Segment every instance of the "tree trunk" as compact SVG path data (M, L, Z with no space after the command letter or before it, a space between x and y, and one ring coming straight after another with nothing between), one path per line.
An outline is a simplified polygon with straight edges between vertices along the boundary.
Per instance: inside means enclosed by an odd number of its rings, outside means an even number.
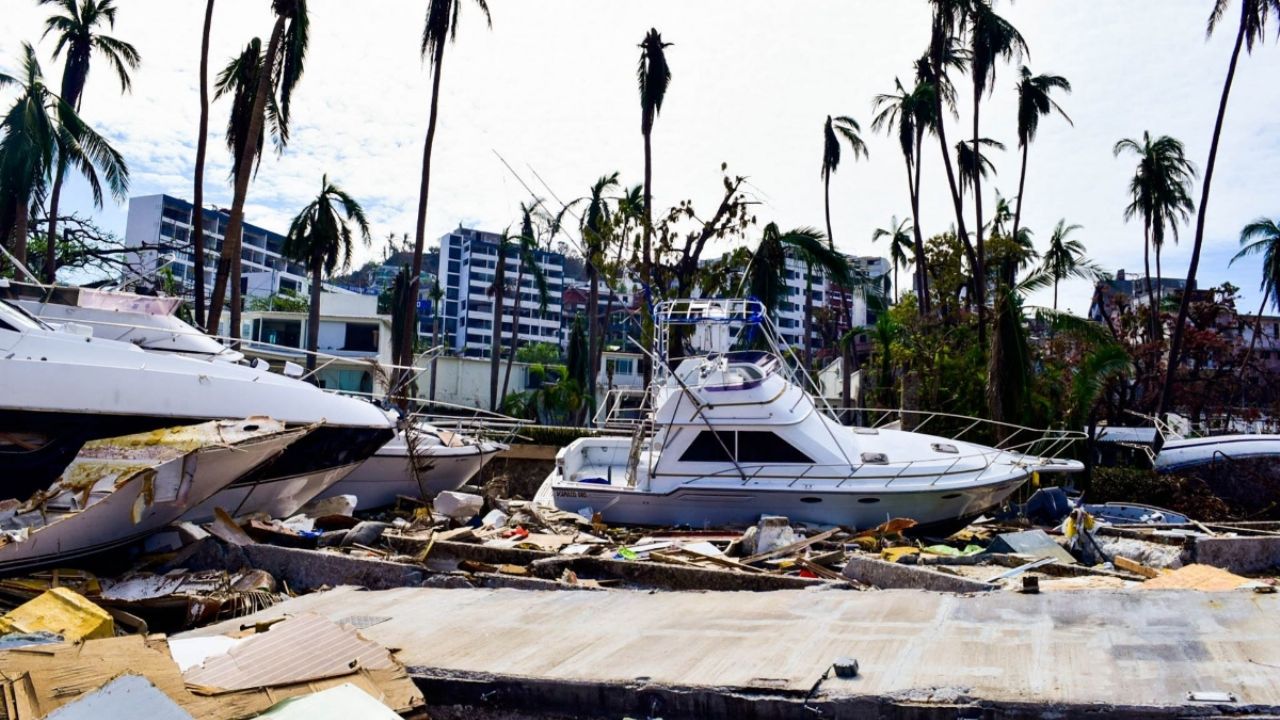
M509 354L506 362L500 398L504 401L509 391L509 384L514 360L519 340L519 324L523 290L522 285L524 270L523 257L517 273L516 295L513 307L513 324L509 349Z
M1058 287L1059 281L1056 275L1054 279L1053 292L1053 311L1056 313L1058 309Z
M1029 146L1029 143L1023 145L1022 151L1021 167L1018 190L1018 194L1016 202L1012 238L1017 242L1023 203Z
M651 190L652 172L651 131L643 133L644 149L644 180L643 199L644 225L642 237L642 273L643 291L651 299L653 295L652 282L652 194ZM642 325L641 330L641 342L644 350L651 351L653 346L652 315L649 303L642 299L641 304ZM646 390L652 378L653 369L647 351L641 361L644 370L643 377Z
M65 176L66 164L60 156L59 159L54 182L50 196L48 230L46 240L43 275L46 283L52 286L56 281L56 254L57 222L62 184Z
M1257 315L1255 322L1255 329L1252 335L1248 349L1241 363L1240 382L1242 389L1244 386L1245 376L1259 336L1262 334L1262 316L1268 300L1268 295L1264 293Z
M498 378L501 353L501 338L505 293L505 280L506 260L503 246L500 242L497 249L497 259L494 283L494 316L491 334L490 383L490 411L498 412ZM513 330L517 329L518 324L513 322Z
M599 352L603 343L599 337L599 325L598 310L599 294L598 290L599 274L598 269L595 264L595 258L587 258L587 267L589 287L588 292L588 363L590 375L587 385L587 396L595 398L598 371ZM588 248L600 250L600 252L591 254L603 256L603 248Z
M830 172L824 172L824 207L827 238L831 247L834 247L834 241L832 229L830 210L829 185L830 181Z
M1162 286L1161 251L1162 244L1154 244L1156 267L1156 281L1155 294L1156 304L1155 308L1157 321L1157 331L1162 338L1162 322L1159 321L1162 316L1163 293Z
M909 192L913 221L913 228L915 252L914 289L917 295L918 309L919 313L922 317L928 313L928 300L925 283L925 274L926 260L922 235L919 226L918 198L912 173L913 169L911 159L904 158L906 163Z
M1142 232L1143 236L1142 257L1142 263L1147 273L1147 277L1143 278L1147 285L1147 316L1148 330L1152 335L1148 337L1153 341L1160 337L1160 312L1156 306L1156 290L1151 285L1151 222L1147 220L1143 224Z
M417 334L416 308L420 285L425 238L430 181L431 159L437 122L444 43L437 43L432 61L433 69L432 91L427 132L424 145L422 173L416 222L415 239L411 276L405 300L405 315L400 347L397 352L397 363L402 366L402 377L407 380L412 374L414 340ZM408 407L407 390L406 397L401 407Z
M912 199L915 233L918 255L921 259L919 266L921 270L920 274L921 306L923 312L927 314L932 312L932 303L928 290L928 269L919 217L919 207L921 194L922 176L922 162L921 153L924 128L918 124L916 132L915 145L915 178Z
M942 99L939 93L935 101L935 108L937 124L937 135L939 139L942 156L956 216L957 232L964 246L970 265L970 269L976 268L976 255L971 241L968 235L964 215L962 195L957 183L951 160L950 150L945 131L944 110ZM940 52L933 52L933 64L935 77L941 78L943 73L941 68L940 47L935 42L935 47Z
M899 301L900 297L898 266L895 261L893 269L894 297L895 305Z
M1230 92L1245 34L1245 16L1251 3L1241 2L1242 16L1221 97L1202 188L1202 195L1197 218L1196 233L1187 278L1174 328L1168 365L1156 417L1164 416L1170 404L1178 358L1181 351L1184 329L1195 284L1203 241L1208 202L1219 142Z
M812 268L806 265L805 312L803 323L803 355L806 373L813 373L812 341L813 294L812 287Z
M311 271L312 279L310 291L310 306L308 310L308 323L306 343L307 356L306 361L306 367L308 374L314 372L317 364L318 338L320 315L320 301L322 288L323 258L313 256L311 264ZM319 385L318 378L313 375L309 375L313 384Z
M433 337L432 341L433 349L433 356L431 362L429 392L429 397L430 401L434 402L436 398L437 378L439 347L439 338L441 327L441 318L439 304L439 300L433 299Z
M14 228L14 236L12 244L14 260L23 266L27 264L27 255L29 224L29 204L25 199L19 198L16 209L16 216ZM15 268L15 276L21 272L20 268Z
M196 325L204 329L206 316L205 297L203 205L203 183L207 144L209 112L208 87L208 60L212 17L215 0L207 0L202 37L199 86L200 94L200 111L194 177L192 231L194 273L194 309Z
M985 353L988 347L986 322L987 318L986 299L987 283L985 249L983 233L983 212L981 178L980 114L981 86L975 81L974 88L973 136L973 148L976 170L973 179L976 214L976 246L975 285L977 292L976 300L978 309L978 339L980 351Z
M271 35L264 64L261 70L252 108L250 122L235 181L232 205L217 268L208 319L210 330L216 333L225 299L230 295L229 324L229 335L234 341L240 338L241 296L241 253L244 209L248 186L253 169L253 158L264 124L264 113L268 94L272 91L275 63L284 30L286 17L278 16Z

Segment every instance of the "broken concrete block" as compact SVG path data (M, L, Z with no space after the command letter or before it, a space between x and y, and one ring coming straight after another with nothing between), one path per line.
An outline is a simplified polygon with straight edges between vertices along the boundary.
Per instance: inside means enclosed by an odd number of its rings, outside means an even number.
M998 553L1015 554L1038 558L1052 558L1064 564L1075 564L1077 559L1041 529L1018 532L1004 533L996 536L988 547L987 553Z
M1203 564L1225 569L1235 573L1251 573L1265 571L1280 566L1280 537L1268 536L1266 537L1197 537L1189 553L1195 563Z
M478 514L483 506L484 500L481 496L449 491L443 491L438 493L433 503L435 511L459 522L466 521Z
M1000 587L994 584L946 574L922 567L892 563L874 558L851 555L843 571L844 577L881 588L893 589L900 588L962 593L991 591Z
M757 525L756 545L754 555L763 554L796 542L796 536L791 526L789 518L782 516L776 516L762 515Z

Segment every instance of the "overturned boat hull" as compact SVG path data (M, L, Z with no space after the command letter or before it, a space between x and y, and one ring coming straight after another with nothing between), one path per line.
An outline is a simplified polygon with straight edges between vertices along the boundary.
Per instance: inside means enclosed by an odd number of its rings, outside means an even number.
M1191 468L1236 460L1260 458L1280 458L1280 435L1239 434L1207 437L1170 440L1166 442L1154 459L1154 467L1159 472L1174 472Z
M89 443L72 462L58 482L40 498L34 498L5 521L8 542L0 546L0 572L10 572L64 562L133 543L178 520L185 513L242 476L271 461L311 430L307 428L285 430L281 423L259 419L248 421L222 421ZM25 539L14 539L12 535L25 532Z

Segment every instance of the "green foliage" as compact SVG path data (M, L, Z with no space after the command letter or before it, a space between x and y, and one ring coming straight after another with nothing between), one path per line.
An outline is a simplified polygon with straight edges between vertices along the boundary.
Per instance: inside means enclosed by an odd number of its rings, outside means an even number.
M557 344L543 342L525 343L517 349L515 356L516 360L523 363L540 364L552 364L560 362L560 348Z
M255 296L248 299L247 306L248 311L264 312L271 311L284 312L305 313L309 311L310 304L308 298L293 291L283 290L279 293L266 296Z

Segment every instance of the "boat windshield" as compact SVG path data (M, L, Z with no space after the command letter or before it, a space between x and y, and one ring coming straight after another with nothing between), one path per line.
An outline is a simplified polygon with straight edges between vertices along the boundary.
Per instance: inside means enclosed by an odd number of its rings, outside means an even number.
M0 330L10 330L16 332L23 332L31 330L52 330L52 328L23 309L6 301L0 300Z

